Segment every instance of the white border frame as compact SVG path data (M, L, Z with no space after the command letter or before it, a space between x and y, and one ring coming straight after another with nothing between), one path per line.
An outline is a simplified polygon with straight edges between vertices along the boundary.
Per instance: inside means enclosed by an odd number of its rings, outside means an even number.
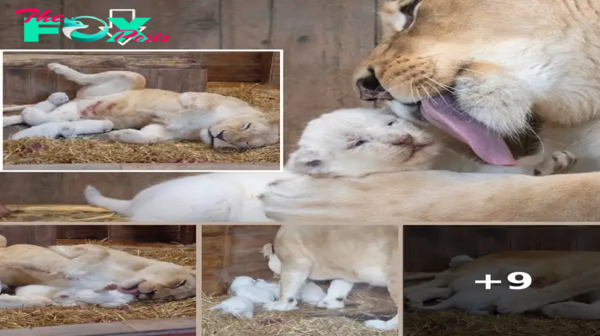
M113 49L5 49L0 51L0 60L2 63L0 86L0 91L3 91L3 82L4 68L3 57L5 52L12 52L16 53L29 52L50 53L73 52L92 52L96 53L109 52L121 52L125 53L132 52L175 52L179 53L192 52L273 52L278 52L280 56L279 75L280 104L279 108L280 118L280 166L279 170L4 170L3 154L0 157L0 163L1 171L14 173L23 172L32 172L39 173L43 172L64 173L84 172L88 173L111 173L115 172L124 173L139 173L143 172L150 173L205 173L222 172L241 173L239 172L250 173L281 172L284 167L284 80L284 49L133 49L129 50ZM0 133L3 140L3 129ZM0 103L4 104L2 96Z

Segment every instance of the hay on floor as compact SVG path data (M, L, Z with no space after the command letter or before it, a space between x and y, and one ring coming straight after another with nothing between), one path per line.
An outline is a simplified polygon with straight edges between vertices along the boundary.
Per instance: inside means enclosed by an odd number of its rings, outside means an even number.
M280 148L279 144L251 150L215 149L204 143L186 141L178 142L169 142L154 144L135 144L104 141L102 134L74 139L49 139L33 138L17 140L4 140L3 152L4 164L53 164L112 163L278 163L280 159ZM208 83L207 91L235 97L243 100L263 111L274 120L278 120L280 104L279 90L264 87L259 84L235 83L216 83Z
M11 212L9 214L0 218L0 222L127 222L127 218L106 209L102 208L85 205L8 205L4 206Z
M0 329L13 329L65 325L111 322L134 320L196 317L196 298L190 298L185 300L168 302L163 301L137 302L130 304L131 309L127 310L100 308L94 306L70 307L51 307L2 310L0 316ZM142 248L127 246L117 245L109 241L89 241L85 243L109 245L114 248L118 248L138 256L174 263L184 266L196 266L196 252L194 248L176 247L146 247Z
M556 319L542 317L534 314L511 316L477 316L454 310L437 312L405 312L404 317L404 335L411 336L470 336L474 335L499 336L517 335L522 336L540 336L544 335L561 336L584 335L600 335L600 324L596 321L591 321Z
M343 336L397 336L399 331L382 331L370 329L363 326L361 322L372 319L382 319L387 320L393 317L397 310L391 299L372 298L365 292L354 292L350 294L345 308L340 310L328 310L300 303L298 310L282 312L266 311L259 311L259 305L255 305L254 319L237 318L218 311L208 311L209 308L228 298L228 296L208 296L202 293L202 325L203 335L207 336L278 335Z

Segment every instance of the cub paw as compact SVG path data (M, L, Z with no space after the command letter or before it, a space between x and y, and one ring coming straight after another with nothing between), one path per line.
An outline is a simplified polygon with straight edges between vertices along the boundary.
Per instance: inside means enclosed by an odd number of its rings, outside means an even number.
M552 174L564 174L569 172L574 166L577 162L577 157L568 151L558 151L553 153L552 157L553 163L553 170Z
M338 298L334 299L324 299L320 301L317 303L317 307L329 309L341 309L345 307L345 304L343 298Z

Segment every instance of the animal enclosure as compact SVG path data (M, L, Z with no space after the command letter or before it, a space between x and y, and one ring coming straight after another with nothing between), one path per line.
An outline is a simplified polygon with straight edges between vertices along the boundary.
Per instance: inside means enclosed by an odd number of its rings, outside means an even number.
M423 272L439 272L447 269L450 258L459 255L468 255L474 258L499 252L530 250L595 251L600 251L600 226L548 226L539 225L535 226L404 226L404 274ZM520 335L527 336L588 334L597 327L597 321L553 319L535 314L512 316L482 316L468 315L460 310L434 311L404 311L404 333L409 334L418 331L419 336L445 336L478 334L495 335ZM417 284L422 281L406 281L405 287Z
M4 52L4 116L18 115L24 107L46 100L53 92L65 92L72 100L80 86L54 73L46 67L50 63L61 63L83 73L90 74L116 70L132 71L143 75L147 82L146 87L177 92L210 92L238 98L264 112L267 117L279 123L280 117L279 62L280 52L121 52L110 51L106 52L23 52ZM10 169L52 169L58 165L78 164L87 166L62 166L63 169L273 169L279 169L280 153L279 144L250 150L216 149L198 141L182 141L145 144L110 142L105 134L81 135L74 139L57 139L27 138L9 141L10 136L28 127L21 124L4 127L4 163Z
M397 331L381 332L373 331L362 326L361 322L374 318L391 319L396 313L396 308L385 288L377 288L356 284L343 310L328 310L301 303L299 310L282 312L272 311L255 311L254 319L240 319L215 311L208 311L209 308L228 298L227 294L228 288L237 276L246 276L271 280L278 282L277 278L267 265L267 261L262 254L262 246L273 242L280 225L202 225L202 329L204 334L209 335L253 334L267 335L279 333L283 334L296 332L302 334L331 336L396 335ZM329 281L317 283L326 291Z
M165 335L190 333L195 330L196 298L191 298L173 301L149 300L129 303L129 309L103 308L93 305L88 305L73 307L58 307L52 306L32 308L3 309L0 318L0 330L30 330L30 335L69 335L78 336L88 335L90 328L99 334L108 334L140 331L151 332L157 335ZM126 226L44 225L1 225L0 234L6 237L9 246L17 244L28 244L42 246L61 245L96 244L124 251L140 257L168 262L183 266L196 267L196 238L194 225L161 226ZM78 330L75 325L83 325Z
M0 221L9 222L77 222L81 223L100 222L123 222L127 219L104 208L87 206L85 200L83 192L87 185L93 185L103 192L112 197L130 199L140 191L152 185L181 176L194 175L190 173L85 173L17 173L0 173L0 184L3 188L0 194L0 204L7 207L12 212L0 218ZM102 239L107 236L100 237L96 231L90 229L93 235L88 237L77 236L77 238L93 238Z

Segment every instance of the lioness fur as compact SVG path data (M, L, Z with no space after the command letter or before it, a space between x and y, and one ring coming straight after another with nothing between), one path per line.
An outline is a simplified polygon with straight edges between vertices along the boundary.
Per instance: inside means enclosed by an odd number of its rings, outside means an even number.
M114 285L125 293L131 293L139 300L179 300L195 296L196 284L195 270L190 268L137 256L105 246L88 244L69 246L52 246L46 247L24 244L6 246L6 239L2 236L0 248L0 282L11 287L21 287L31 285L41 285L61 289L82 289L101 290ZM17 301L27 299L19 296L0 295L0 307L14 305Z
M487 274L495 274L493 278L503 278L506 282L506 276L512 272L525 272L532 277L532 290L524 291L518 294L502 297L496 304L496 311L503 314L518 314L530 311L541 310L544 315L572 319L600 319L600 251L513 251L486 255L464 264L457 268L447 270L438 274L433 280L404 289L404 297L409 306L420 306L426 300L440 297L445 298L456 292L472 289L480 285L474 283L473 279L482 279Z
M340 279L350 283L367 283L373 286L387 287L396 305L400 305L401 287L401 261L400 257L397 226L281 226L277 233L273 246L276 255L281 262L280 293L278 300L264 305L266 310L294 310L297 304L296 296L302 285L307 279L316 280L333 280ZM398 328L398 315L389 321L371 320L364 322L367 326L379 329L392 330Z
M357 66L354 76L355 83L370 78L369 93L355 86L366 99L391 99L406 104L418 103L427 98L449 93L456 99L464 112L494 131L506 136L515 137L531 131L528 121L533 115L543 122L538 134L542 142L535 157L559 150L568 150L581 160L572 172L591 172L600 170L600 97L597 92L600 86L600 33L596 23L600 18L600 3L594 1L562 0L550 2L543 0L522 1L502 0L402 0L383 2L380 12L383 29L383 37L380 44Z

